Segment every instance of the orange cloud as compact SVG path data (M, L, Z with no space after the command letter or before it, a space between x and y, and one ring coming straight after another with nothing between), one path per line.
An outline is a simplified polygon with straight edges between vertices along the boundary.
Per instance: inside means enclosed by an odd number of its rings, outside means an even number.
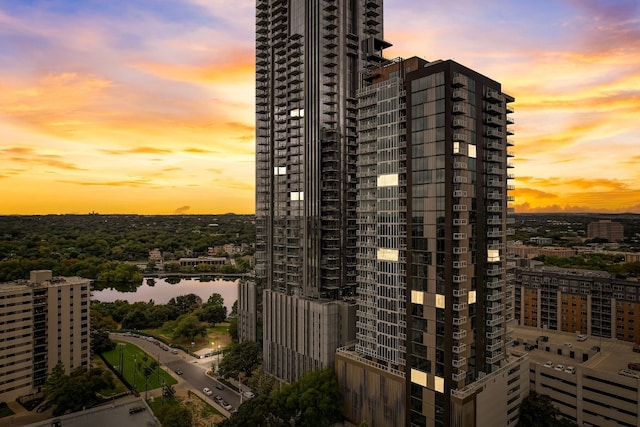
M115 150L101 149L100 151L108 154L117 155L142 154L166 154L171 153L171 150L155 148L153 147L133 147L133 148L122 150Z

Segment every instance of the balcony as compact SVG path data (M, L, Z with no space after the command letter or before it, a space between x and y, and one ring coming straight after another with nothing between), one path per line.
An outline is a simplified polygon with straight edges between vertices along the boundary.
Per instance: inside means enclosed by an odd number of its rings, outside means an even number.
M485 132L485 136L489 138L501 139L505 137L505 133L504 132L492 129L490 129Z
M462 100L467 100L467 92L464 90L454 90L452 93L452 99L455 100L459 101Z
M466 219L459 219L457 218L453 220L453 225L456 226L461 226L468 225L468 220Z
M452 113L455 114L465 114L466 112L466 108L464 104L462 103L454 103L452 109Z
M462 370L461 370L457 373L453 373L452 376L453 381L459 381L463 380L466 376L466 371Z
M458 312L467 309L468 305L467 303L456 303L454 304L453 305L453 310Z
M487 313L492 314L497 314L502 312L504 308L504 305L502 304L496 304L486 308Z
M454 289L453 292L453 296L456 297L462 297L466 295L467 295L467 289L463 289Z
M467 267L467 261L454 261L453 264L453 268L457 269L461 269Z
M465 316L461 316L463 317L454 317L452 320L452 324L458 326L466 324L467 320L467 317Z
M505 282L503 281L505 280L498 279L496 280L486 282L486 287L489 289L501 289Z
M502 299L504 297L504 293L502 292L499 292L495 293L487 295L487 301L492 302L498 301Z
M459 190L454 190L453 195L453 197L458 197L456 198L463 197L467 197L468 194L467 191Z
M452 335L454 339L459 340L464 338L467 336L467 332L466 330L463 330L454 332L453 333Z
M461 345L453 346L452 347L452 352L456 354L458 354L463 353L466 349L466 344L459 344Z
M455 368L460 368L466 365L466 358L464 357L458 357L458 359L452 359L452 366L457 367Z
M453 275L453 282L456 283L463 283L467 281L467 275Z
M504 321L504 317L501 315L497 316L492 316L492 318L487 320L486 323L487 326L491 327L499 325L503 323Z
M466 80L464 77L460 76L454 76L452 80L452 86L456 87L460 87L465 85L466 84Z
M495 354L491 356L486 358L486 362L489 364L495 364L502 360L504 358L504 354L501 352L496 352Z
M453 208L454 212L461 212L469 210L467 205L455 204L454 203Z
M503 330L501 329L498 330L489 332L486 333L486 338L490 339L494 339L502 336L503 334Z
M493 352L499 350L503 347L504 343L502 340L500 340L488 346L485 348L489 351Z

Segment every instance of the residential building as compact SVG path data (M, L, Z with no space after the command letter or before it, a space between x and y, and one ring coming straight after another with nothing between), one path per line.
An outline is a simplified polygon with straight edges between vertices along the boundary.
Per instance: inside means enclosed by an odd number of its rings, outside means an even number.
M219 266L223 266L231 263L227 257L219 257L203 256L195 258L180 258L178 261L181 267L187 267L185 266L197 267L198 265Z
M640 298L640 281L617 279L608 272L554 267L538 267L536 268L517 268L515 286L515 318L518 324L548 330L575 332L601 337L613 338L626 341L640 343Z
M285 381L296 380L303 372L333 365L336 348L355 338L356 240L356 92L360 72L367 66L378 64L382 59L378 52L387 45L382 38L382 0L359 2L344 0L292 1L273 0L256 0L256 283L262 298L258 304L263 313L263 366L265 371ZM256 329L240 327L241 332Z
M349 371L358 368L350 360L361 358L360 367L369 367L392 388L405 377L405 423L412 426L456 425L460 419L468 426L471 411L456 412L453 400L458 390L459 404L466 408L467 398L478 398L473 385L490 376L492 384L500 384L499 377L511 381L521 361L508 361L506 350L509 340L506 324L512 317L512 290L506 283L513 278L508 272L506 238L508 233L509 163L511 97L502 93L500 84L454 61L426 61L417 57L390 61L386 66L366 71L358 97L358 277L357 341L354 347L338 352L337 371L348 401L359 400L356 387L345 379ZM370 418L368 413L354 414L352 421L383 419L384 412L393 413L396 409L382 404L378 409L383 415ZM510 403L516 406L527 390L518 388L518 398ZM507 422L516 423L516 413Z
M23 280L0 284L0 401L8 401L40 390L52 368L60 361L68 372L79 367L88 367L90 360L90 317L89 312L90 284L89 280L76 277L53 277L50 270L31 271L30 280Z
M587 235L589 239L599 238L608 240L610 242L624 241L624 227L621 223L608 220L598 220L600 221L589 223L588 226Z

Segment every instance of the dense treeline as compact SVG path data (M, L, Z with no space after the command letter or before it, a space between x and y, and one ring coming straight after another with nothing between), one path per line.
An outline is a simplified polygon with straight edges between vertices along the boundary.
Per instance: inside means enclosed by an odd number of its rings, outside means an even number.
M552 256L540 256L533 259L541 261L546 265L567 268L585 269L605 271L614 274L619 277L640 276L640 262L624 263L624 256L612 255L604 253L596 253L594 254L588 254L565 258Z
M209 247L231 243L255 243L255 229L252 216L242 215L188 216L91 215L6 216L0 216L0 282L28 278L32 269L51 269L55 275L78 276L109 282L140 282L141 276L137 268L127 262L148 260L149 249L157 248L163 251L166 259L176 259L187 254L206 252Z
M342 400L337 379L332 369L323 370L310 372L302 376L298 382L284 385L278 389L272 389L269 393L261 394L247 401L240 406L237 413L230 418L225 420L219 425L223 427L248 426L279 427L291 426L326 427L332 426L342 418L341 413Z
M227 310L224 304L224 300L220 294L214 292L204 304L200 297L194 294L182 295L172 299L166 304L156 304L152 301L130 303L123 300L118 300L112 303L92 301L91 307L92 327L99 330L111 330L116 329L120 326L124 329L138 330L161 327L174 331L174 335L188 337L200 334L207 328L202 323L213 325L224 321L227 316Z

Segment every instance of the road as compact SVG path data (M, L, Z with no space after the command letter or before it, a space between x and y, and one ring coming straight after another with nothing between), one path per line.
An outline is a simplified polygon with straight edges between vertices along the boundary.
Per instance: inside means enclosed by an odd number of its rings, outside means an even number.
M210 368L212 359L217 360L216 358L198 359L178 349L178 354L174 354L169 351L165 351L145 339L132 336L126 336L123 334L110 334L110 339L129 342L139 347L155 358L159 359L161 365L166 367L179 382L178 386L183 387L197 393L207 400L224 414L228 413L214 400L215 395L219 395L236 409L241 404L241 398L237 390L234 390L206 375L206 371ZM201 391L206 387L210 389L214 392L211 396L207 396ZM174 372L179 369L184 373L179 376ZM222 387L219 389L215 386Z

